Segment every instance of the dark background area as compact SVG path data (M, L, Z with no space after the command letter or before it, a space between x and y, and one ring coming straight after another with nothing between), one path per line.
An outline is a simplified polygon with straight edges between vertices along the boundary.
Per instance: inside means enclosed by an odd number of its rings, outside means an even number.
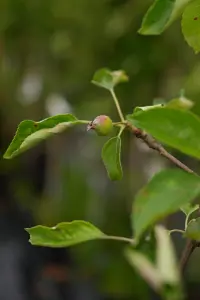
M200 60L186 44L182 35L179 21L174 24L163 34L157 37L147 37L136 34L143 16L152 1L126 0L0 0L0 198L0 300L61 300L65 299L82 300L102 300L157 299L143 281L128 264L123 253L124 245L117 242L97 241L79 245L69 249L50 249L33 247L28 242L28 235L23 228L37 224L54 225L59 222L83 219L91 222L110 235L131 236L130 215L132 203L137 192L155 172L170 165L167 161L148 149L128 133L123 136L122 156L124 177L120 182L114 183L109 181L101 159L101 149L107 138L99 137L92 133L87 133L85 127L77 127L50 139L11 161L2 159L3 154L13 137L19 122L25 119L39 120L55 114L71 112L81 119L93 120L98 114L109 114L113 120L119 120L109 93L92 85L91 80L94 73L98 68L124 69L130 77L129 82L116 88L124 114L130 113L136 105L151 105L155 98L171 99L179 95L181 89L185 89L185 95L196 103L192 111L200 115ZM199 265L200 253L197 248L190 262L185 277L191 299L200 299L200 272ZM167 222L169 228L184 228L184 216L180 213L169 218ZM174 155L199 173L199 162L173 151ZM184 240L175 235L175 242L178 256L184 245Z

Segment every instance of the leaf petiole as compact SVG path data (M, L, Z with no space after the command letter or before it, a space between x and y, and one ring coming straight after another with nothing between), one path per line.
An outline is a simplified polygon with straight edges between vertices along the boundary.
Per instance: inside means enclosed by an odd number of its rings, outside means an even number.
M190 214L188 214L187 216L186 214L185 223L185 230L186 230L188 225Z
M102 239L113 240L125 242L132 244L136 243L135 242L134 239L124 237L118 236L113 236L105 235L101 237Z
M125 122L125 119L121 110L121 108L118 100L114 91L114 89L110 89L110 92L112 96L116 106L119 116L122 122Z
M118 132L118 137L120 137L125 128L125 125L121 125L120 128L121 126L119 133Z

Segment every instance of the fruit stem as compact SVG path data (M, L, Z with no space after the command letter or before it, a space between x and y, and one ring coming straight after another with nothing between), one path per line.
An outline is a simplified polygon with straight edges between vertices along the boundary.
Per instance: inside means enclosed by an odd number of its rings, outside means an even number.
M92 121L86 120L77 120L77 123L80 124L88 124Z

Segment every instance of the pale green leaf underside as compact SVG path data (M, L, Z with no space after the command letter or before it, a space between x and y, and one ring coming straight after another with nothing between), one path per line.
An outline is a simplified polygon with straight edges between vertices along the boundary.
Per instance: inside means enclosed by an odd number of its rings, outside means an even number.
M158 291L160 290L163 283L160 275L158 270L147 257L138 251L134 250L130 248L127 248L125 252L125 255L131 266L137 270L138 272L143 278L154 290Z
M109 178L114 181L115 180L119 180L122 178L123 174L121 163L121 141L120 137L114 137L112 138L106 142L102 150L102 159L108 174Z
M143 111L142 110L135 112L131 115L127 116L128 121L135 126L142 129L146 131L159 141L180 151L188 155L192 156L196 158L200 158L200 120L197 116L190 112L185 110L172 109L167 107L156 107L151 109Z
M140 34L147 35L156 35L160 34L169 26L170 26L175 19L180 16L186 6L191 0L155 0L154 2L147 12L143 19L142 25L139 31Z
M30 235L30 242L32 245L50 247L66 247L70 246L91 240L103 238L105 236L103 232L101 232L98 228L91 224L87 222L83 221L74 221L70 222L65 222L61 223L54 227L48 227L40 225L30 228L25 229Z
M171 240L167 230L162 226L155 226L156 244L156 260L154 264L150 261L148 256L136 250L129 247L125 251L125 255L128 260L130 264L157 293L160 294L162 299L182 299L182 288L180 282L180 274L178 268L175 251ZM171 287L166 290L166 286Z
M141 190L140 190L135 199L133 205L133 211L132 220L133 228L135 232L135 238L138 239L144 232L147 228L151 226L156 222L160 220L170 214L176 212L179 208L187 203L191 202L194 198L200 194L200 179L198 176L184 172L184 171L176 169L162 171L156 174L146 186Z
M194 1L186 7L182 17L182 31L185 38L185 39L190 46L194 49L195 53L196 53L200 52L200 0L195 0L197 1Z
M178 285L180 284L180 273L179 273L177 261L176 256L174 249L174 247L169 234L167 230L162 226L157 226L155 227L155 231L157 242L157 257L156 261L158 270L160 274L160 276L165 284Z
M54 134L60 133L61 132L71 125L79 122L73 115L69 114L64 115L59 115L47 118L41 121L37 122L30 120L26 120L21 122L18 127L16 134L4 155L4 159L10 159L29 149L37 144L42 140L46 139Z
M190 110L194 105L194 102L186 98L181 96L182 97L178 97L173 99L166 103L166 107L170 108L186 110Z

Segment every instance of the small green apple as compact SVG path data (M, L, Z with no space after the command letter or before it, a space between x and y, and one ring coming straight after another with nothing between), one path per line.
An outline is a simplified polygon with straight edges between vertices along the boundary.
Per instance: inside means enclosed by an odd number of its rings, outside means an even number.
M113 128L113 124L112 121L109 116L103 115L99 115L101 116L97 116L93 121L89 123L87 127L87 131L91 130L91 129L95 130L98 135L100 136L104 136L109 135Z

